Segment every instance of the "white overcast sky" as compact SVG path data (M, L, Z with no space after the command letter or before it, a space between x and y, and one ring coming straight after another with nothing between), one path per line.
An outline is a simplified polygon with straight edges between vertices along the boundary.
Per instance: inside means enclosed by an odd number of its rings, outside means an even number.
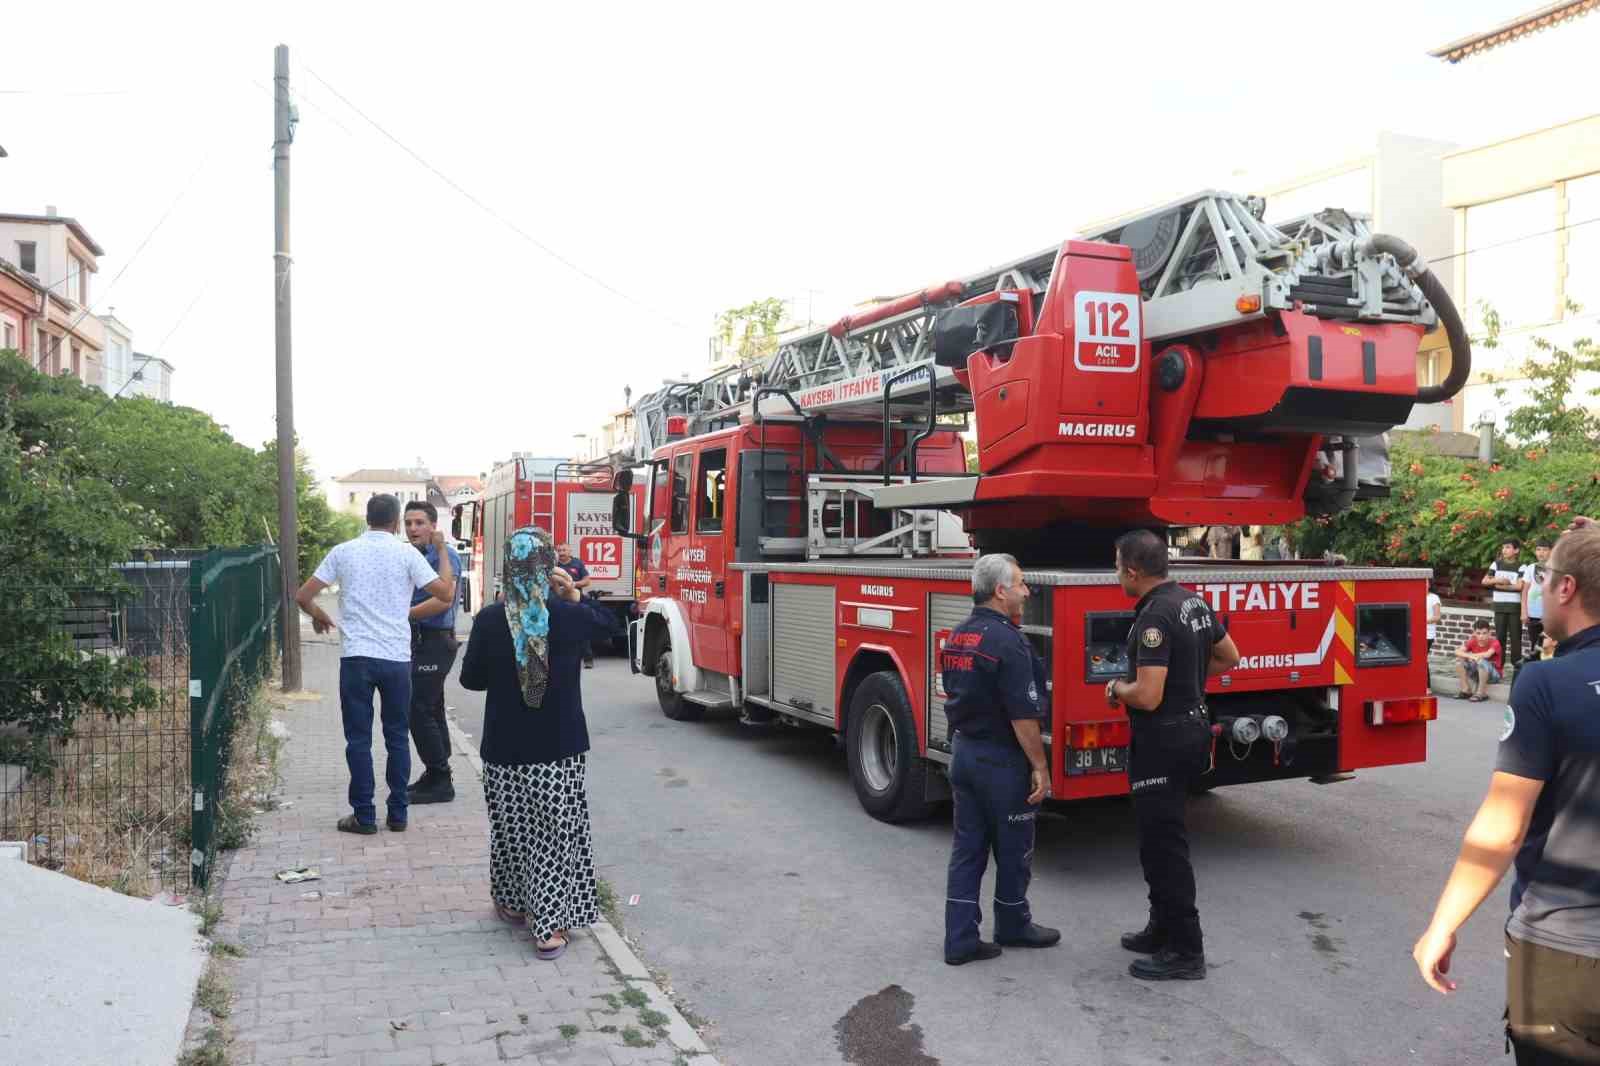
M320 476L423 460L436 473L479 472L515 450L570 455L576 433L593 432L631 384L637 393L702 365L715 312L772 294L826 319L851 303L968 273L1060 240L1085 223L1202 187L1301 174L1361 152L1380 128L1474 144L1600 109L1591 28L1551 33L1451 68L1425 51L1533 7L1536 0L1346 0L1345 4L1019 3L440 4L129 5L81 0L67 17L53 5L8 5L0 89L0 210L74 215L105 249L94 301L133 327L136 347L175 363L174 401L204 409L251 445L273 436L271 77L274 44L289 44L301 121L292 153L296 426ZM626 300L572 272L441 182L339 100L334 90L514 225L631 298Z

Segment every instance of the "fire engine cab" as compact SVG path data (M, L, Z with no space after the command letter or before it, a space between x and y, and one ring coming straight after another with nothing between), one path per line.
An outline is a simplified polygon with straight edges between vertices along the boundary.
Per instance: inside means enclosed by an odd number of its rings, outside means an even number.
M628 631L634 671L653 677L662 712L677 721L735 712L746 722L818 727L839 733L862 807L889 822L917 818L949 794L943 771L950 757L938 658L944 640L971 610L971 562L980 551L1016 554L1032 591L1021 627L1047 662L1051 708L1046 733L1054 797L1065 800L1127 792L1128 718L1103 702L1104 682L1127 671L1124 650L1133 608L1112 573L1112 539L1132 527L1287 523L1387 492L1386 430L1405 421L1414 404L1440 402L1458 391L1471 369L1467 338L1448 294L1405 242L1370 231L1365 217L1331 209L1280 227L1264 223L1262 201L1208 191L1019 259L873 307L786 342L762 364L660 389L634 406L641 476L618 475L613 529L638 546L640 614ZM1204 787L1278 779L1343 780L1356 768L1423 761L1436 701L1429 695L1424 634L1427 570L1311 561L1184 560L1171 571L1220 613L1244 658L1208 686L1216 755ZM1442 385L1418 387L1415 358L1422 334L1442 323L1453 361ZM962 435L976 429L977 472L969 472Z

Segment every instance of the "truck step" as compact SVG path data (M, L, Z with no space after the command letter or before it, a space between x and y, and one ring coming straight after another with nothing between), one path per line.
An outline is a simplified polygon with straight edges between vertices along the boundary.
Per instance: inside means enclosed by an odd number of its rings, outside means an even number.
M707 709L716 710L722 710L731 709L734 705L732 697L726 693L703 692L684 693L682 698L686 701Z

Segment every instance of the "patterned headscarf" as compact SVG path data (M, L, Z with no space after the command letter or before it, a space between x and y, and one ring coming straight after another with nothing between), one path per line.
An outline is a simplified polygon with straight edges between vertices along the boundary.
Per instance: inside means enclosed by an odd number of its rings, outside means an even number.
M546 603L550 595L550 571L556 563L552 537L542 527L526 526L514 531L507 540L502 585L505 598L507 618L512 634L524 702L531 708L540 708L547 688L549 612Z

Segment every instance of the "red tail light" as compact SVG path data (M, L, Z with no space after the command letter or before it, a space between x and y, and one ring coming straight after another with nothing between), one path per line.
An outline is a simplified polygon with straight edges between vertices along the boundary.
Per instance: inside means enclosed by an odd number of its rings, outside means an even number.
M1130 744L1131 732L1130 724L1125 720L1068 724L1068 746L1075 749L1090 749L1120 747L1126 747Z
M1435 697L1430 696L1406 699L1371 701L1367 704L1369 722L1373 725L1397 724L1436 720L1437 716L1437 701Z

